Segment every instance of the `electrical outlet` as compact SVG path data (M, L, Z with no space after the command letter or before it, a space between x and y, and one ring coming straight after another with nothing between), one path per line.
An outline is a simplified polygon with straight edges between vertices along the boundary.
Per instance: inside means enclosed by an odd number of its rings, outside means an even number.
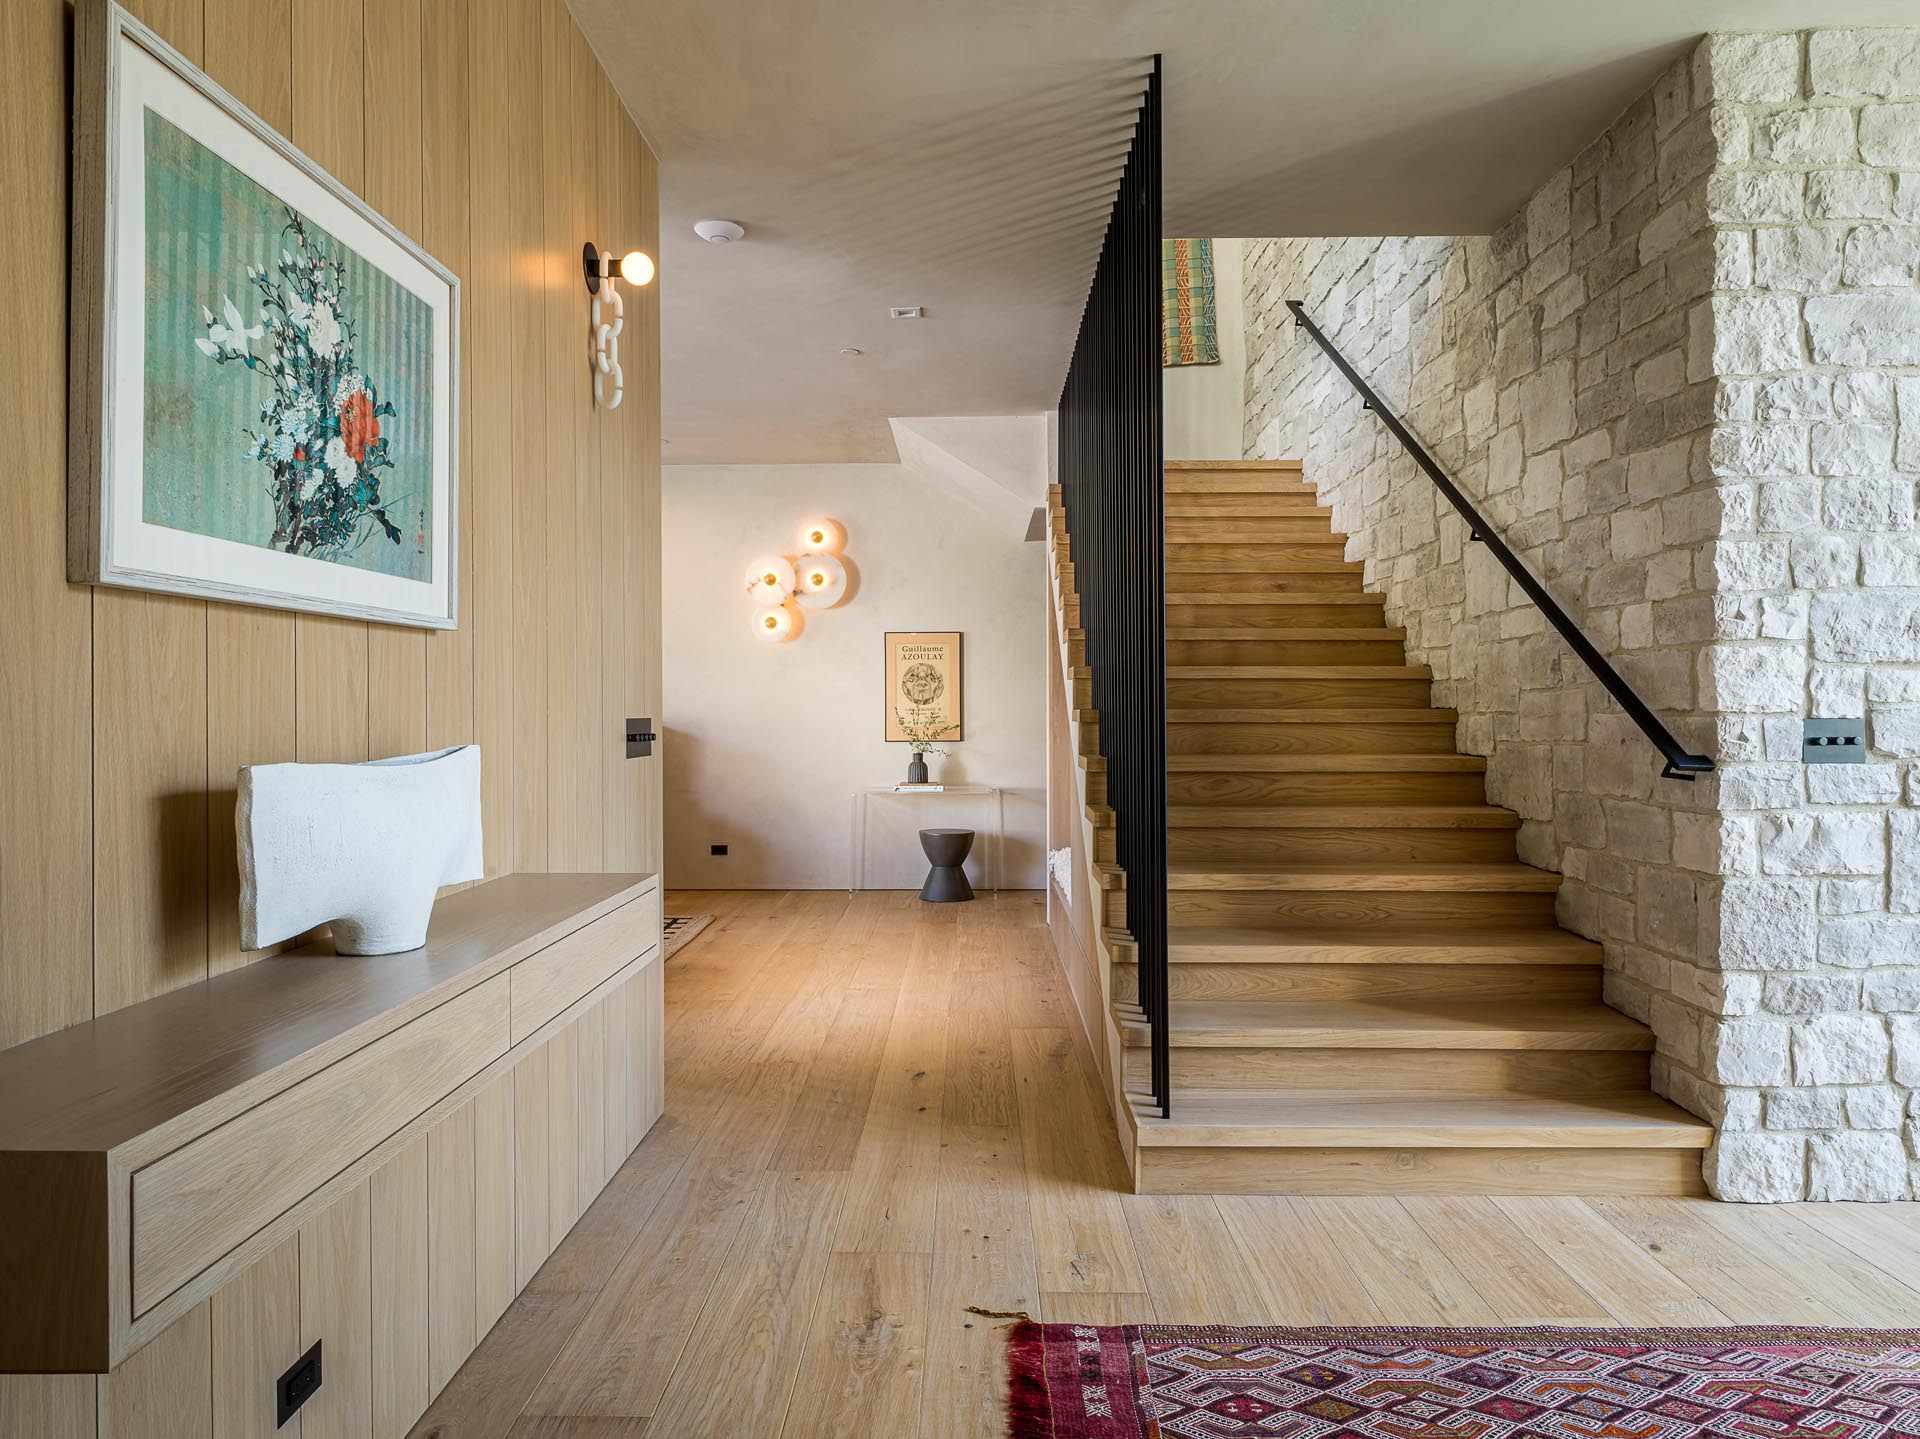
M282 1427L322 1385L321 1341L316 1340L312 1347L288 1370L279 1378L276 1389L278 1414L277 1427Z
M728 844L710 844L710 855L716 857L724 857L728 855L729 851Z

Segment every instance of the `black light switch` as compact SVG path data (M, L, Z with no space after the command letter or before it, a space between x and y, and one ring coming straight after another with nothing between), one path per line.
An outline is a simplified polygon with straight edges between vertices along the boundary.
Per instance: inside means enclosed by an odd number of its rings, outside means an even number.
M625 725L626 758L647 757L652 754L652 745L659 737L653 730L653 723L651 718L627 718Z

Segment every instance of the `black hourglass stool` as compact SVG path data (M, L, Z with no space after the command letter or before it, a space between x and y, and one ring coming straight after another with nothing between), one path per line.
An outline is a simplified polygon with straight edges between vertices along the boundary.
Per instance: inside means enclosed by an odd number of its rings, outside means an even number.
M973 900L974 892L962 868L976 836L971 829L920 829L919 838L931 868L920 892L921 900L931 902L956 902Z

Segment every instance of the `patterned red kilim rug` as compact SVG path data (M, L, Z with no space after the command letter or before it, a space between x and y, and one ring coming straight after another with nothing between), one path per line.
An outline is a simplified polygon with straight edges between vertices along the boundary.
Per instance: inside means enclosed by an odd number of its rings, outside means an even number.
M1758 1328L1619 1330L1539 1328L1489 1329L1114 1327L1021 1323L1009 1339L1012 1439L1695 1439L1920 1439L1920 1331Z

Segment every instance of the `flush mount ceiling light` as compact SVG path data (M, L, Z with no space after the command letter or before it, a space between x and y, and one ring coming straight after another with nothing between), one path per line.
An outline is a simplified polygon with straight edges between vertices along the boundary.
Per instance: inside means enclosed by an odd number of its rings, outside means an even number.
M797 614L786 605L775 605L756 610L753 619L754 632L770 643L782 643L793 637L797 629Z
M795 575L792 565L784 557L776 555L763 555L750 564L745 573L745 587L749 593L762 603L776 604L792 595L795 585Z
M710 243L723 245L743 239L746 233L744 227L735 221L722 219L701 219L693 225L696 236Z
M922 306L916 305L912 306L898 306L890 307L889 314L892 319L919 319L924 317L924 310Z
M831 608L845 595L848 575L840 560L828 553L804 556L798 569L795 599L806 608L822 609Z
M825 517L808 518L799 531L800 551L803 556L838 554L845 541L845 529L835 520Z

